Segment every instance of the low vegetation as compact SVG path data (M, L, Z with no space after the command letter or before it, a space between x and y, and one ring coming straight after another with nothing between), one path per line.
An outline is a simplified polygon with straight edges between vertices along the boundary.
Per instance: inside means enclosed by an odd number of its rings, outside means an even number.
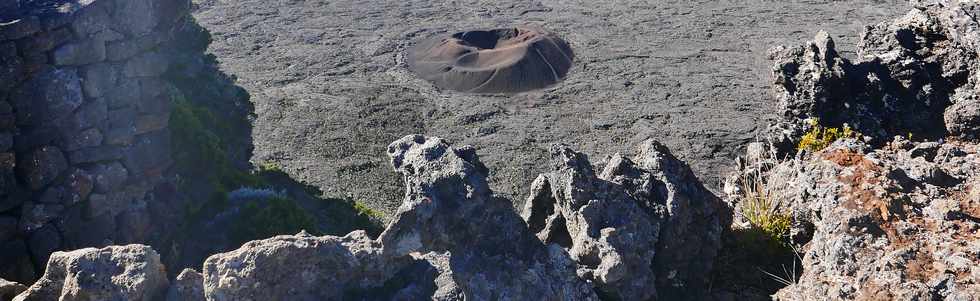
M835 127L825 127L820 124L818 119L809 119L809 129L802 137L797 146L797 151L806 151L813 152L820 151L839 139L848 138L860 138L861 134L853 130L846 124L839 128Z
M239 151L248 140L231 138L249 133L235 127L241 122L223 122L225 118L208 107L186 98L180 90L174 89L170 125L172 133L172 153L179 176L178 189L190 200L204 200L186 202L184 228L191 228L211 220L217 215L235 206L239 213L226 234L230 241L237 244L281 234L294 234L302 230L317 235L327 234L342 235L357 229L364 229L375 235L380 232L381 215L351 200L323 198L319 189L294 180L276 165L262 164L256 169L249 169L247 163L233 162L232 150ZM262 191L281 191L271 195L263 195ZM298 198L303 198L303 206Z
M780 196L770 180L769 172L776 162L774 153L770 153L753 167L739 178L741 193L737 205L740 209L741 215L748 223L748 227L734 227L729 234L724 236L722 249L717 259L713 285L750 291L758 295L769 295L795 281L800 268L800 259L790 240L791 216L783 210Z

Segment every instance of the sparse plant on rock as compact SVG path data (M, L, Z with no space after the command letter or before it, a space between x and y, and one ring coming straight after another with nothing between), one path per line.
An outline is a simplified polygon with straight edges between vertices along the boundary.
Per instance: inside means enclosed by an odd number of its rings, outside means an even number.
M801 138L797 145L797 151L804 151L815 152L824 149L835 141L846 138L859 138L863 135L853 130L847 123L840 128L834 127L825 127L820 124L819 119L813 118L808 120L809 125L809 129Z

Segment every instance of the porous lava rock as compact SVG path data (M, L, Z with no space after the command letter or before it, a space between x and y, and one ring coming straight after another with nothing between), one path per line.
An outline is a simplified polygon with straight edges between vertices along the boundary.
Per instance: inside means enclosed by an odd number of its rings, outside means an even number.
M488 170L479 160L473 147L452 148L444 139L411 134L389 145L388 152L393 168L402 174L406 188L403 204L379 239L384 245L384 252L396 255L447 251L451 254L449 262L453 278L467 300L597 300L590 284L576 276L574 263L559 245L542 243L514 210L509 201L494 196L487 183Z
M793 283L776 294L777 300L801 300L819 296L834 300L971 300L980 293L980 268L976 264L980 254L980 192L980 158L976 144L923 142L917 143L899 137L884 147L872 150L863 142L851 139L839 141L829 148L806 157L776 164L768 174L768 186L794 220L792 232L801 252L803 271Z
M124 246L111 246L100 249L89 248L66 252L55 252L51 256L43 277L14 299L18 301L43 300L138 300L146 301L157 300L164 295L169 283L158 253L146 245L128 245Z
M703 187L687 166L672 156L665 146L653 140L643 142L637 156L631 160L619 154L612 155L601 174L597 176L586 156L560 144L550 149L554 171L539 176L533 184L522 214L531 229L542 241L559 245L567 249L578 268L578 275L595 283L605 296L623 300L690 298L705 290L707 275L720 245L720 237L726 218L719 217L727 211L721 200Z
M806 131L806 119L814 118L826 126L839 127L845 123L873 141L872 145L883 145L896 135L935 139L948 135L971 139L976 138L979 124L975 108L978 80L978 27L975 3L952 1L914 1L914 9L896 20L868 26L862 36L857 60L852 62L839 54L831 37L825 32L819 32L814 40L797 47L776 47L770 51L773 60L774 88L779 100L778 109L785 119L771 128L773 139L784 151Z
M422 42L408 50L407 61L409 68L421 77L432 82L439 88L474 93L518 93L548 87L563 80L572 66L574 55L570 46L562 39L541 29L526 27L502 28L501 29L468 31L435 37Z

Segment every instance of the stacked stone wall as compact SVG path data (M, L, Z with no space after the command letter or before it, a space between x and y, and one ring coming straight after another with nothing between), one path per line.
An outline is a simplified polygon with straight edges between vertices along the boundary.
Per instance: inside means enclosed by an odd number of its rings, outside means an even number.
M189 0L94 0L48 1L5 0L0 5L0 278L28 283L40 276L50 253L59 250L153 240L152 207L161 206L165 195L173 191L168 169L172 166L168 125L173 87L163 77L172 64L161 45L174 40L190 9Z

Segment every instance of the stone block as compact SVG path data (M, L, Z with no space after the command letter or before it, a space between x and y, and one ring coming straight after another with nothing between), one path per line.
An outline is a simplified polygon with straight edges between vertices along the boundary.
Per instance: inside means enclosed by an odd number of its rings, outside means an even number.
M134 126L138 114L135 108L129 107L118 109L108 111L108 122L109 128L121 128L130 127Z
M149 35L132 39L115 41L107 43L107 59L111 61L122 61L153 49L167 39L160 33L151 33Z
M110 91L116 87L118 77L118 73L116 69L113 65L105 63L87 66L82 69L82 87L85 95L91 98L95 98L100 97L108 91Z
M104 138L100 130L96 128L90 128L73 135L68 135L65 142L65 151L74 151L79 149L98 146L102 144Z
M150 115L142 115L137 118L135 126L135 134L140 135L145 134L151 132L166 129L169 123L169 114L163 113L164 114Z
M74 118L75 127L82 129L93 128L102 128L107 125L108 115L108 111L106 101L102 98L97 98L86 101L75 113Z
M102 194L120 190L126 184L129 174L126 168L120 162L111 162L113 163L100 164L90 170L95 180L95 192Z
M30 124L39 125L66 117L82 104L83 100L80 81L77 72L72 69L49 69L32 78L13 93L11 97L11 101L17 113L18 124L26 125Z
M123 70L123 74L128 77L153 77L161 75L166 72L170 65L168 58L162 53L154 51L155 52L147 52L136 56L127 61L124 65Z
M170 135L169 131L159 131L139 136L138 136L134 144L124 151L124 158L122 162L130 172L130 176L143 177L151 177L158 176L160 172L172 162L170 148Z
M105 60L106 56L106 49L104 41L92 39L63 45L54 50L52 54L53 64L61 66L74 66L90 64Z
M105 143L116 146L127 146L132 144L135 138L136 134L136 129L135 125L133 126L118 128L112 128L108 130L105 139Z
M105 93L105 96L109 110L133 106L136 101L140 96L140 86L138 81L134 79L119 78L116 87Z
M122 192L115 192L108 194L95 194L91 195L84 216L89 217L96 217L106 215L113 218L126 209L132 201L132 196L123 190Z
M113 20L116 23L114 27L122 31L126 34L132 37L144 36L152 31L160 21L160 10L156 3L165 1L147 0L130 0L128 1L117 1Z
M63 172L68 168L68 163L63 153L59 148L52 146L46 146L37 149L23 156L18 162L17 167L18 173L26 183L32 190L38 190L50 184Z
M71 22L69 27L81 38L92 38L97 34L105 31L112 30L110 14L105 5L94 6L94 5L82 10L78 11Z
M69 158L73 165L74 164L96 163L100 162L117 160L122 158L123 154L121 148L117 146L104 145L96 147L77 150L69 153Z

